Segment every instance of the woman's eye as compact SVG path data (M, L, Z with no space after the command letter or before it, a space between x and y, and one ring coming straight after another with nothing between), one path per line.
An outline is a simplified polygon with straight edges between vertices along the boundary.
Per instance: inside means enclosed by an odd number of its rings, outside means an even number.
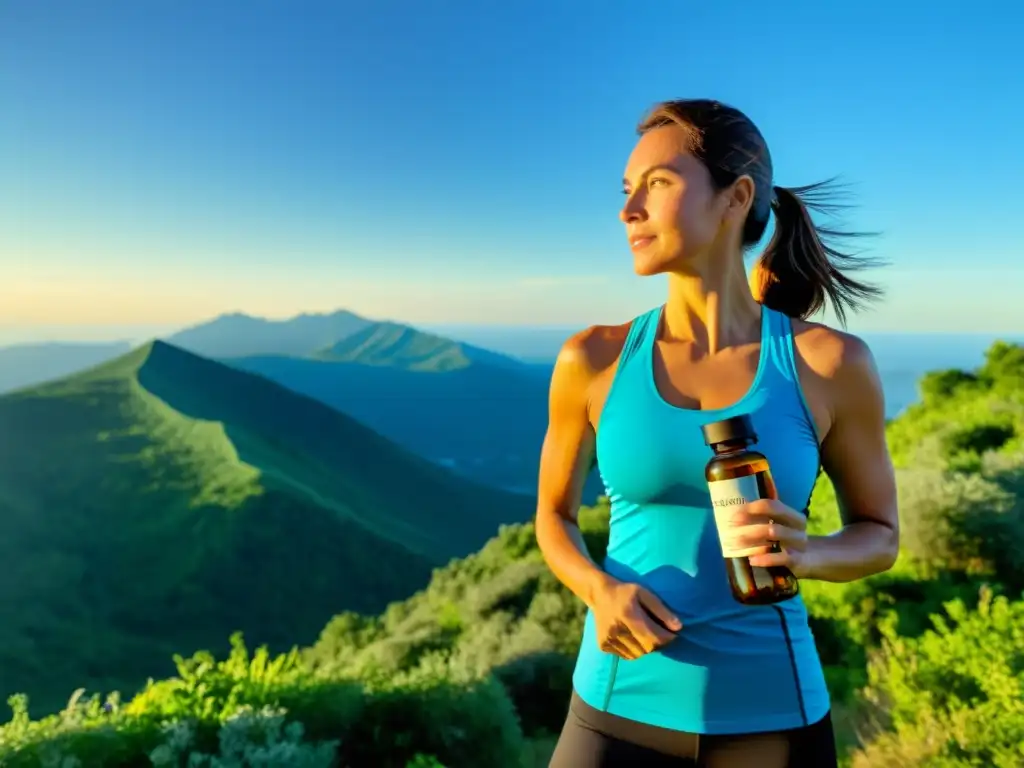
M662 178L653 178L649 180L649 186L653 186L667 184L669 180Z

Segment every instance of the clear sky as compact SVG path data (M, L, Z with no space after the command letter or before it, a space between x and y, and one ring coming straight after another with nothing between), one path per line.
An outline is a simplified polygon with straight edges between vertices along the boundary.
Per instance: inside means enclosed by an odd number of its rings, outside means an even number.
M1013 221L1024 206L1024 101L1012 94L1024 81L1020 53L1024 6L1011 0L969 3L825 2L820 1L628 3L591 0L304 2L6 0L0 14L0 340L105 337L193 323L229 310L275 317L340 308L413 322L572 325L623 321L662 300L663 280L636 278L617 213L622 201L620 180L637 120L652 102L671 97L714 97L739 106L757 122L772 148L778 183L793 185L839 174L852 183L860 204L848 223L883 233L872 248L893 263L879 276L890 290L884 305L850 323L854 330L1024 332L1024 259Z

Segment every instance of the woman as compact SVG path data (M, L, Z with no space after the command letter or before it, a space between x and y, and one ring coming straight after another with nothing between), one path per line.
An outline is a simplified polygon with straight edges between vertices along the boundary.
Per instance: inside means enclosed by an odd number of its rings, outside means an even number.
M851 259L824 244L806 206L821 202L822 185L793 189L774 186L770 154L759 131L745 115L715 101L663 102L644 119L625 173L623 220L638 275L668 275L668 302L619 327L592 327L566 341L551 381L549 424L540 462L537 540L551 571L589 607L568 717L551 762L552 768L590 768L619 765L784 768L836 766L828 693L801 597L766 606L743 606L731 596L703 470L710 453L699 427L736 414L749 414L773 471L780 500L748 504L736 512L737 542L766 553L750 558L754 566L785 565L801 580L849 581L887 570L898 556L898 525L894 476L884 434L884 401L871 353L857 337L805 320L829 299L838 317L880 291L843 273ZM582 484L595 459L612 505L608 557L600 567L589 557L576 522ZM820 467L835 485L845 525L831 536L807 536L806 507ZM741 255L765 234L771 211L777 228L755 271L753 296Z

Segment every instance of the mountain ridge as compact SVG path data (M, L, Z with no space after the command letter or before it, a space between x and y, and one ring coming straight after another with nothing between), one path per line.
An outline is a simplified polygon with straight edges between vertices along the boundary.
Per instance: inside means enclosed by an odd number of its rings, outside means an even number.
M408 324L387 320L373 322L363 328L312 354L309 358L326 362L346 362L367 365L399 367L410 370L439 372L462 369L474 364L496 365L509 370L524 368L525 364L517 359L417 328Z
M348 310L339 309L323 313L301 313L289 318L275 320L238 312L224 313L209 320L194 324L167 336L164 340L173 345L200 355L217 359L255 354L282 354L292 356L308 356L369 325L372 321Z
M0 609L0 693L25 688L42 707L54 705L58 681L72 674L111 687L131 688L165 663L168 654L211 645L222 647L227 634L238 629L275 647L315 634L342 607L372 612L422 586L434 568L483 544L503 523L527 520L534 509L529 497L501 494L459 477L397 445L346 415L266 379L190 353L162 340L153 340L85 372L0 397L0 516L6 523L0 551L8 576L0 586ZM32 665L18 661L27 647L34 647ZM73 638L95 638L72 652Z

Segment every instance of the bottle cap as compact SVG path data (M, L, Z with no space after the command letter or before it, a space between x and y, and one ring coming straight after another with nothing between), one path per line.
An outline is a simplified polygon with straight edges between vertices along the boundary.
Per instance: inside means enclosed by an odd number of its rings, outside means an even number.
M705 444L709 446L729 441L744 440L756 441L757 437L749 415L741 414L730 418L706 424L702 426Z

